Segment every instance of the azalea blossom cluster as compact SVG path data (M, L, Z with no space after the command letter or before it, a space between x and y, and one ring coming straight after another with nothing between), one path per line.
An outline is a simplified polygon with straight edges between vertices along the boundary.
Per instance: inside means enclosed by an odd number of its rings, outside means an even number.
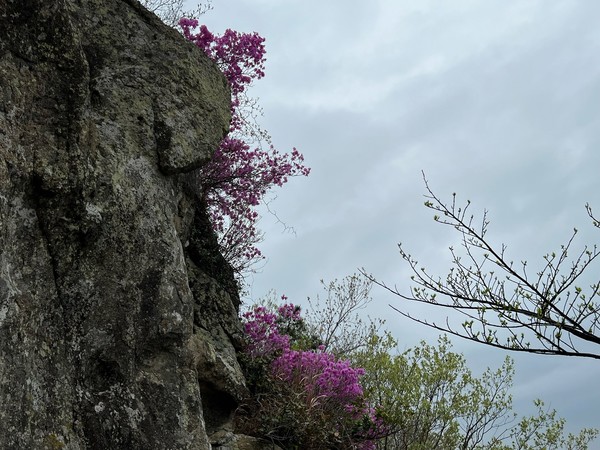
M273 375L282 381L303 386L308 397L315 398L320 397L329 401L333 400L343 405L351 404L362 397L363 391L359 381L364 372L363 368L353 368L349 361L337 360L334 355L320 351L299 351L286 348L281 355L274 360L271 367Z
M204 24L200 26L197 19L182 18L179 23L185 37L198 47L218 65L230 84L233 100L232 104L233 112L239 105L240 96L254 79L260 79L264 77L265 61L266 50L264 44L265 39L257 33L240 33L228 28L222 36L212 34ZM198 33L191 32L198 27Z
M241 139L226 137L221 143L210 162L200 169L203 188L203 195L209 207L209 212L213 227L221 237L221 245L225 257L233 263L234 269L241 268L246 262L262 255L255 245L260 237L255 225L259 216L254 208L260 204L270 188L284 185L291 176L302 175L307 176L311 170L303 165L304 157L294 148L291 153L283 154L271 146L269 152L258 148L253 149Z
M304 156L295 148L289 153L281 153L274 148L267 133L261 130L257 132L250 131L244 105L254 106L243 101L246 89L252 82L264 77L265 52L264 39L256 33L241 33L229 29L221 36L213 34L203 25L198 28L198 20L183 18L178 22L185 37L205 52L219 67L229 82L232 98L231 107L232 119L228 135L224 138L210 162L198 170L202 195L208 206L213 227L219 236L219 243L223 254L239 274L248 269L255 261L263 257L256 245L262 237L255 227L259 216L255 209L263 200L268 191L273 187L284 185L291 176L307 176L311 170L304 165ZM258 146L250 145L258 140ZM264 140L266 149L261 148Z
M290 343L290 336L280 333L280 324L289 321L301 321L300 307L288 303L278 308L276 312L271 311L263 306L258 306L243 315L244 321L244 330L248 339L246 351L251 357L272 357L271 372L274 377L289 383L304 383L307 392L314 392L316 396L320 396L337 399L349 405L362 396L363 392L359 381L364 372L363 368L353 368L349 361L339 360L333 355L323 351L322 346L316 351L292 350Z
M320 346L315 350L292 349L292 337L281 332L295 323L302 321L300 307L287 303L275 310L271 310L262 306L258 306L243 315L245 332L247 340L246 354L253 359L261 359L270 366L268 373L273 384L278 384L295 393L294 398L302 397L306 410L318 421L322 421L324 417L329 417L333 426L343 428L334 430L337 436L343 432L350 436L354 449L369 450L375 448L374 440L382 435L385 428L383 422L377 417L374 409L366 404L359 378L365 373L364 369L352 367L349 361L338 359L333 355L324 351L324 347Z
M295 321L300 319L300 309L291 304L286 304L278 308L277 313L273 312L262 306L257 306L254 309L243 314L244 324L244 331L248 341L246 348L246 353L255 358L261 357L272 358L284 351L290 349L290 336L280 333L280 326L282 319Z

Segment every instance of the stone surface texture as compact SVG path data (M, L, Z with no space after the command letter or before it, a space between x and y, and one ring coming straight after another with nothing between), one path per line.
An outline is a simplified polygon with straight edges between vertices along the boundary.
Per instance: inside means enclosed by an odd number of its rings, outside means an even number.
M231 416L247 389L235 355L240 343L239 298L232 270L220 255L205 210L185 175L206 162L228 129L230 92L223 76L208 58L133 0L0 0L0 449L179 449L241 448L253 439L232 435Z

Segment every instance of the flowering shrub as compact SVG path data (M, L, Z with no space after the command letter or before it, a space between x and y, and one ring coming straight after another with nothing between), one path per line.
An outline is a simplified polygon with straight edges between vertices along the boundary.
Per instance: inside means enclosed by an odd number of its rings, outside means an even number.
M274 360L271 367L273 376L285 382L302 386L308 397L325 399L336 402L343 406L351 405L362 397L363 391L358 379L364 374L364 370L360 368L352 368L349 361L338 361L332 354L320 352L306 351L286 350Z
M322 346L314 350L293 348L294 344L305 341L301 336L302 320L299 307L289 303L272 310L259 306L243 315L247 343L245 354L247 359L246 364L248 379L254 381L251 386L256 403L244 412L241 422L244 433L253 431L276 440L282 444L292 443L306 449L329 448L342 448L368 450L375 448L374 440L383 435L386 428L373 409L365 401L360 381L365 370L352 367L349 361L338 359L333 355L324 351ZM266 379L256 382L256 372ZM295 337L285 334L290 329Z
M244 325L244 330L248 340L248 344L246 348L246 352L251 358L264 357L274 357L276 353L281 352L290 348L290 336L279 332L283 319L287 321L300 321L300 309L291 304L282 305L278 310L278 314L268 310L263 306L256 307L251 311L247 312L242 316L245 320Z
M198 27L198 20L183 18L178 22L185 37L205 52L219 67L229 82L232 98L231 106L232 118L229 132L216 151L212 160L198 171L202 195L208 206L213 227L219 236L219 243L223 254L239 275L263 256L255 245L262 239L255 226L259 216L254 208L261 203L270 188L284 185L291 176L308 175L311 170L303 165L304 158L295 148L289 153L280 153L272 145L268 133L253 128L253 116L248 120L248 109L256 106L248 102L244 92L252 82L264 76L265 51L264 39L256 33L240 33L229 29L221 36L212 34L204 25L200 26L197 33L192 32ZM259 143L265 142L267 149L263 149L260 145L253 147L249 143L258 139Z
M194 19L182 18L179 23L185 37L201 49L214 61L218 64L230 84L234 101L232 105L234 109L239 105L239 97L254 78L259 79L264 77L264 70L265 54L264 39L256 33L239 33L228 28L222 36L217 36L210 32L204 24L199 27L198 33L194 34L192 30L198 28L198 21Z

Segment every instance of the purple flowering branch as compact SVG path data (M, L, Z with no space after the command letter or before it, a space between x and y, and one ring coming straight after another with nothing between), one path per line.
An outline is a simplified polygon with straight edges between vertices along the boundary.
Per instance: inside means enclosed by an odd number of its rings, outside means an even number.
M213 229L218 233L221 251L239 275L263 257L256 245L263 237L256 227L259 216L255 209L263 201L268 191L275 186L282 187L292 176L307 176L311 170L304 165L304 157L295 148L289 153L279 153L270 142L269 134L260 130L256 133L248 123L244 107L247 103L245 92L252 82L264 77L265 52L264 39L256 33L240 33L229 29L221 36L213 34L204 25L198 26L198 20L183 18L178 22L185 37L205 52L220 68L230 85L232 98L231 104L232 120L228 134L216 150L212 160L198 171L202 195L208 206ZM260 146L253 148L248 144L258 137L268 143L266 151Z

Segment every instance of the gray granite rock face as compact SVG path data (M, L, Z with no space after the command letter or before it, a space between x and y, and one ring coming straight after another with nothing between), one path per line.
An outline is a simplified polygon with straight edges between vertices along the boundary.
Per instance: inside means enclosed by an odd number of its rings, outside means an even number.
M237 315L239 300L233 273L218 251L202 202L184 182L184 174L206 162L229 127L229 94L226 81L212 62L133 0L0 0L0 449L210 449L212 436L230 432L231 416L246 387L235 354L241 331Z

